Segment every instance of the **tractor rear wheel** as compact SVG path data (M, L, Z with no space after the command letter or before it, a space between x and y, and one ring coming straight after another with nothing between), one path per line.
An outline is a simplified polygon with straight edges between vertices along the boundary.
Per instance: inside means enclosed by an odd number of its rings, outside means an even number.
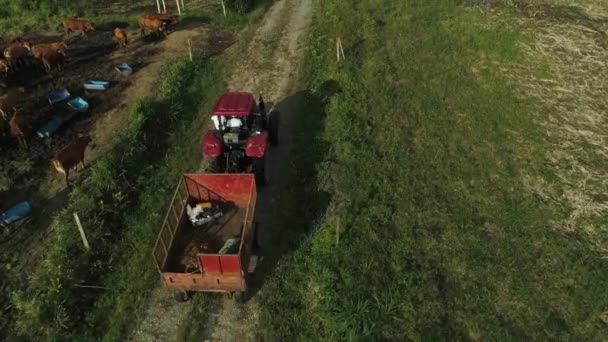
M265 162L265 156L264 156L260 158L255 158L253 159L252 168L252 173L254 173L256 182L257 185L262 186L266 185L268 182L266 177Z
M268 130L269 128L269 140L271 145L274 146L278 145L279 141L279 132L280 116L280 112L276 111L274 111L269 114Z

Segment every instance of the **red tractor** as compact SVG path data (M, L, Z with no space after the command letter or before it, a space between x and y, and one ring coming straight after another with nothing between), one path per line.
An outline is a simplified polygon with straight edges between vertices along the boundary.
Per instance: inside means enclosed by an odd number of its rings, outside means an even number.
M209 159L209 173L254 173L257 184L262 185L266 183L265 165L265 158L268 145L278 145L279 112L273 111L267 114L264 102L261 95L257 104L253 94L244 92L228 92L219 97L214 104L211 115L215 128L207 132L203 138L202 145L203 156Z

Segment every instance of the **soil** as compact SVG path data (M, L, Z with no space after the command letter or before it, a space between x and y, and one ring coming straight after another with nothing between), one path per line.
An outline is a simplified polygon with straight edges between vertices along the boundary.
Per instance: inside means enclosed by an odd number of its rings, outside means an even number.
M229 89L263 94L265 101L281 113L279 145L271 150L268 155L267 171L270 182L268 186L258 189L256 216L258 222L270 221L271 210L274 199L273 194L286 182L284 169L292 143L290 137L297 119L299 99L293 99L293 95L298 93L300 67L302 60L302 50L306 33L312 18L313 0L278 0L268 11L262 23L253 35L243 57L239 59L228 84ZM222 341L254 341L258 312L255 297L251 298L244 304L239 304L227 296L218 294L216 298L210 305L207 319L201 340ZM192 308L190 303L178 303L171 299L171 291L163 287L155 290L144 318L133 336L134 341L158 341L175 340L178 335L180 323L185 321ZM267 231L261 228L261 241L268 241Z
M70 142L80 133L89 133L93 141L85 155L86 168L71 173L70 180L77 183L95 161L109 151L128 125L128 111L137 100L152 93L164 62L177 56L188 56L187 41L192 40L193 45L202 44L209 36L210 28L204 24L191 22L187 25L177 25L172 33L165 38L142 38L136 28L126 28L130 44L122 50L114 41L111 28L88 33L86 38L70 37L66 38L68 59L63 71L54 70L48 76L44 72L35 70L9 77L4 83L10 86L23 86L26 92L19 108L27 118L33 131L28 140L28 148L20 148L14 140L5 138L0 141L0 165L30 160L31 170L21 174L13 183L9 191L0 192L0 212L20 201L28 199L34 211L29 218L4 229L0 237L0 267L3 271L0 277L0 313L0 330L5 332L10 321L10 306L7 298L13 290L21 288L44 253L52 215L64 206L69 190L63 178L50 167L50 158L62 147ZM51 106L47 100L48 93L58 88L67 88L73 96L81 96L90 103L90 111L76 115L47 140L40 139L34 132L51 117L69 115L69 110L65 104ZM111 86L107 91L85 92L82 85L88 79L110 80ZM60 41L64 38L61 34L46 33L42 35L25 37L36 43ZM114 70L114 66L126 61L135 69L131 76L123 76Z

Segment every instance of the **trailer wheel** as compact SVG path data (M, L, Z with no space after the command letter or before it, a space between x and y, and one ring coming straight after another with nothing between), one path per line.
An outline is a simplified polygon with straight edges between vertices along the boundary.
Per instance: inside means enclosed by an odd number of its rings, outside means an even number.
M236 303L240 304L244 303L246 299L246 295L245 292L236 292L233 294L233 298Z
M254 239L254 244L255 242L254 249L255 251L260 252L263 246L262 235L260 231L261 230L260 225L257 221L255 224Z
M276 111L274 111L269 114L268 130L269 128L269 141L272 146L274 146L278 145L279 141L279 132L280 116L280 112Z
M256 182L257 185L262 186L267 185L268 182L266 177L265 162L266 157L264 156L260 158L254 158L253 160L252 171L254 173Z
M175 290L174 297L177 302L185 302L192 298L192 293L188 291L182 290L184 291L178 291L180 290L176 291Z

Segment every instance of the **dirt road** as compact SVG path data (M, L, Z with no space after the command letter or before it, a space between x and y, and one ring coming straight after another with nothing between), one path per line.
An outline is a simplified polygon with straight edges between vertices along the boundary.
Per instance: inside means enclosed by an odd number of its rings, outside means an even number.
M270 151L267 169L270 185L259 190L256 213L258 222L269 221L274 200L273 195L285 182L283 170L291 145L291 133L296 121L297 101L284 101L299 90L298 72L300 68L305 37L312 18L313 0L279 0L270 8L262 23L253 35L246 50L235 67L228 84L230 90L248 91L256 94L262 93L267 103L275 106L281 113L279 146ZM223 341L255 341L254 329L257 319L257 302L255 296L243 305L235 303L232 299L218 295L210 305L206 319L202 340ZM192 309L189 303L177 304L168 291L160 287L154 293L144 320L133 336L134 341L174 341L178 333L179 323L183 321ZM266 241L268 232L263 231L261 240Z

